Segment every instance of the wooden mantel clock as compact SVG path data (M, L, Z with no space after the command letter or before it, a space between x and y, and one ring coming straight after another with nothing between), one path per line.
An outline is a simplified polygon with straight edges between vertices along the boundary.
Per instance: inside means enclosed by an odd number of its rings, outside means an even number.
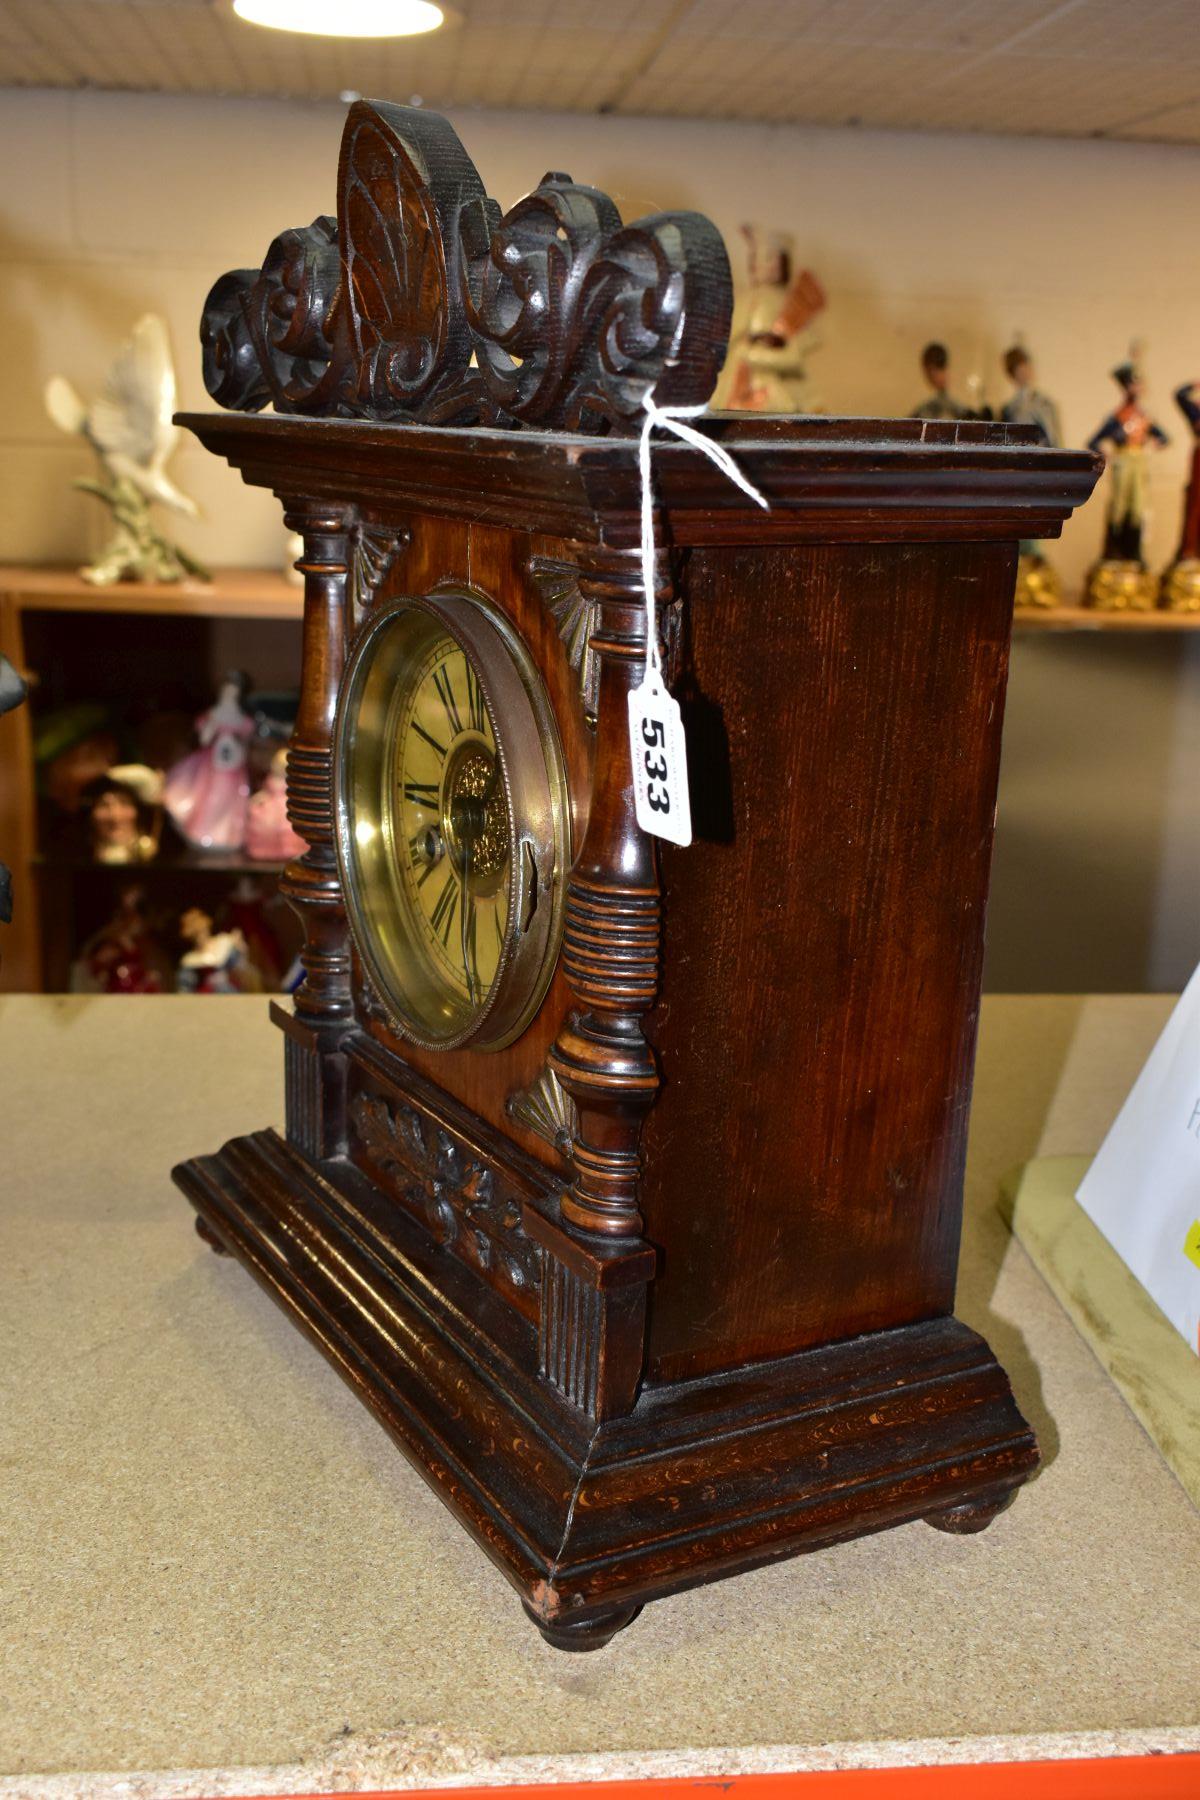
M175 1170L208 1242L235 1255L318 1345L509 1579L547 1640L567 1650L601 1646L650 1598L918 1517L951 1532L983 1528L1037 1465L1037 1444L988 1345L951 1315L1017 540L1053 536L1096 479L1094 457L1038 447L1030 430L1002 425L715 416L704 422L771 502L762 512L689 444L654 446L662 656L686 729L696 840L683 849L642 833L635 816L626 697L645 657L637 446L643 403L703 403L727 346L732 284L720 235L699 214L658 214L625 226L607 196L555 173L502 217L447 121L427 112L359 101L348 112L338 176L338 214L276 238L261 269L218 280L202 318L207 386L226 411L183 421L252 483L275 490L304 542L303 694L289 760L290 817L310 846L283 879L307 935L295 1010L274 1009L285 1040L286 1136L263 1130Z

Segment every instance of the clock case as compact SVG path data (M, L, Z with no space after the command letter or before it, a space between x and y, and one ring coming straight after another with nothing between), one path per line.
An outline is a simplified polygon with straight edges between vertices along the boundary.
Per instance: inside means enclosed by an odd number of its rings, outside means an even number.
M689 445L655 441L664 668L685 715L696 840L683 849L647 837L634 818L626 697L645 659L636 420L642 392L702 400L725 348L729 270L699 227L615 224L588 199L621 298L635 277L620 239L645 228L680 308L612 381L599 326L559 331L575 288L546 277L557 337L537 306L488 336L488 282L534 242L534 272L553 270L544 218L485 210L483 237L443 120L362 101L350 112L341 168L336 281L311 250L276 258L329 357L283 350L256 298L273 265L218 282L204 325L210 389L243 410L270 388L277 415L186 414L182 421L251 483L275 491L304 545L303 693L289 760L289 816L310 847L282 879L305 928L304 981L291 1008L272 1006L283 1040L286 1121L174 1170L206 1240L237 1258L320 1348L513 1585L548 1641L568 1650L600 1646L650 1598L921 1517L949 1532L981 1530L1037 1467L1038 1449L991 1349L952 1314L1017 541L1052 536L1096 481L1097 458L1041 447L1027 428L985 424L713 416L704 422L771 502L763 513ZM424 1050L401 1038L356 957L335 857L332 734L345 662L380 605L450 584L481 595L511 621L542 676L563 744L573 821L561 953L542 1005L519 1038L501 1050ZM411 244L416 190L447 267L423 330L445 353L465 307L467 356L400 403L379 400L377 355L366 375L352 195L365 160L376 212L402 217ZM543 206L573 259L583 255L580 189L553 175L522 207ZM428 204L438 167L451 169L459 209Z

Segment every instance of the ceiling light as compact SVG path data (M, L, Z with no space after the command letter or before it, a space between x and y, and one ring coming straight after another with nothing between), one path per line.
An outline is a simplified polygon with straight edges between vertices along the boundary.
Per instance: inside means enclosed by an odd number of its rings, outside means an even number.
M249 23L286 31L334 37L368 38L410 36L432 31L444 23L443 9L429 0L233 0L233 12Z

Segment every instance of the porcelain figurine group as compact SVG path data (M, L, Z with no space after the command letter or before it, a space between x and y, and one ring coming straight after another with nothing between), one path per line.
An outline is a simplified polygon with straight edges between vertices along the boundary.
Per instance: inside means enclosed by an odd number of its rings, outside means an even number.
M198 744L163 772L142 764L106 766L83 786L81 794L89 813L92 854L98 862L113 864L146 862L157 856L165 812L183 841L194 851L217 854L243 851L254 860L282 862L302 854L307 846L290 825L286 812L286 748L277 748L262 783L253 793L249 749L258 729L253 716L244 709L245 679L233 672L223 680L215 703L194 721Z
M1003 354L1002 365L1012 391L997 413L983 398L983 381L977 374L968 378L969 401L952 392L949 352L944 342L932 341L925 345L920 356L920 368L928 393L911 409L910 417L934 420L995 420L1034 427L1048 446L1060 448L1063 440L1057 403L1037 388L1031 354L1022 343L1015 343ZM1015 599L1016 606L1055 607L1063 602L1060 579L1036 540L1021 541Z
M1103 552L1088 574L1083 604L1099 610L1164 610L1200 613L1200 381L1185 382L1174 394L1195 442L1179 545L1174 559L1161 576L1148 568L1145 553L1150 457L1170 440L1143 405L1144 382L1133 356L1111 371L1119 392L1118 402L1087 443L1105 456L1110 473ZM812 325L827 303L824 288L811 270L794 271L794 244L789 234L743 225L749 252L749 291L735 315L730 357L716 404L733 410L785 413L823 411L809 380L808 358L821 342ZM977 374L967 378L965 399L953 390L950 352L943 342L931 341L920 352L920 367L927 392L912 409L911 417L941 421L997 419L1036 428L1048 447L1061 447L1064 442L1057 403L1037 387L1031 351L1018 340L1000 359L1012 391L997 412L984 400L982 379ZM1063 603L1061 579L1037 542L1021 543L1015 600L1018 607L1052 608Z
M1110 472L1103 553L1088 575L1084 604L1099 610L1151 610L1160 605L1171 611L1200 612L1200 382L1187 382L1174 393L1195 440L1180 543L1174 559L1161 578L1148 567L1144 547L1151 454L1169 443L1168 435L1143 405L1144 381L1136 362L1128 359L1111 372L1119 391L1119 403L1088 440L1088 448L1105 455ZM1046 445L1061 446L1062 434L1057 404L1037 388L1030 352L1018 342L1006 352L1001 362L1013 389L998 415L1003 421L1036 427ZM980 403L976 377L971 405L960 400L951 392L948 350L936 341L923 348L920 365L930 394L913 409L912 417L939 419L993 419L992 408ZM1052 607L1061 603L1061 583L1036 542L1022 542L1016 596L1016 605Z
M231 893L211 911L193 903L179 914L171 905L153 905L145 887L134 880L120 888L114 912L84 943L71 967L70 986L75 993L150 994L172 991L200 996L275 991L292 985L288 954L272 917L286 904L262 883L244 875Z
M129 994L175 991L204 994L271 990L284 985L291 956L266 914L282 901L247 868L231 892L220 897L198 880L203 904L179 891L179 874L165 904L151 906L134 870L158 858L172 867L201 875L242 861L281 864L304 854L308 846L292 827L286 812L286 706L275 717L272 696L258 696L248 711L245 676L232 672L222 680L216 700L189 726L185 714L152 714L135 727L117 725L100 704L82 703L58 709L44 718L34 739L39 792L47 812L47 830L61 852L131 872L111 915L84 943L71 968L74 991ZM132 740L145 761L119 762L120 743Z
M1161 577L1148 567L1144 542L1148 512L1148 460L1170 440L1142 403L1144 384L1138 365L1130 359L1112 370L1120 400L1088 440L1088 450L1100 450L1110 470L1103 551L1088 573L1084 604L1101 612L1147 612L1160 605L1174 612L1200 612L1200 382L1187 382L1174 396L1197 442L1184 507L1184 527L1175 559ZM1021 343L1004 352L1004 371L1014 387L998 415L1013 425L1034 425L1047 445L1062 445L1060 418L1056 404L1034 384L1033 358ZM927 344L921 353L921 370L930 393L912 409L912 419L992 419L996 414L974 394L970 406L950 392L950 356L944 344ZM1038 544L1022 544L1016 587L1017 607L1059 607L1062 584Z

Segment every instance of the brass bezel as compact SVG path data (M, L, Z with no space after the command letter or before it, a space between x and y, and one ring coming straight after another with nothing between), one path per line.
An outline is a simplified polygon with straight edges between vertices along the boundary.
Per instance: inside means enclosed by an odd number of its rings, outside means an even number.
M333 735L335 845L343 896L357 953L397 1035L426 1049L501 1049L519 1036L536 1013L553 973L561 938L566 876L570 859L568 790L565 763L551 704L529 653L506 616L485 597L459 584L446 584L421 597L403 596L381 606L357 641L342 678ZM382 703L370 684L382 683L381 662L391 635L405 629L414 614L453 639L475 671L492 721L511 845L505 942L489 992L466 1022L438 1034L416 1008L416 979L407 1000L403 988L404 920L389 916L392 944L370 905L378 881L355 836L359 819L369 819L384 842L382 789L377 789L374 806L356 778L368 744L374 744L377 764L387 755L386 735L396 708ZM363 710L374 702L383 724L374 726Z

